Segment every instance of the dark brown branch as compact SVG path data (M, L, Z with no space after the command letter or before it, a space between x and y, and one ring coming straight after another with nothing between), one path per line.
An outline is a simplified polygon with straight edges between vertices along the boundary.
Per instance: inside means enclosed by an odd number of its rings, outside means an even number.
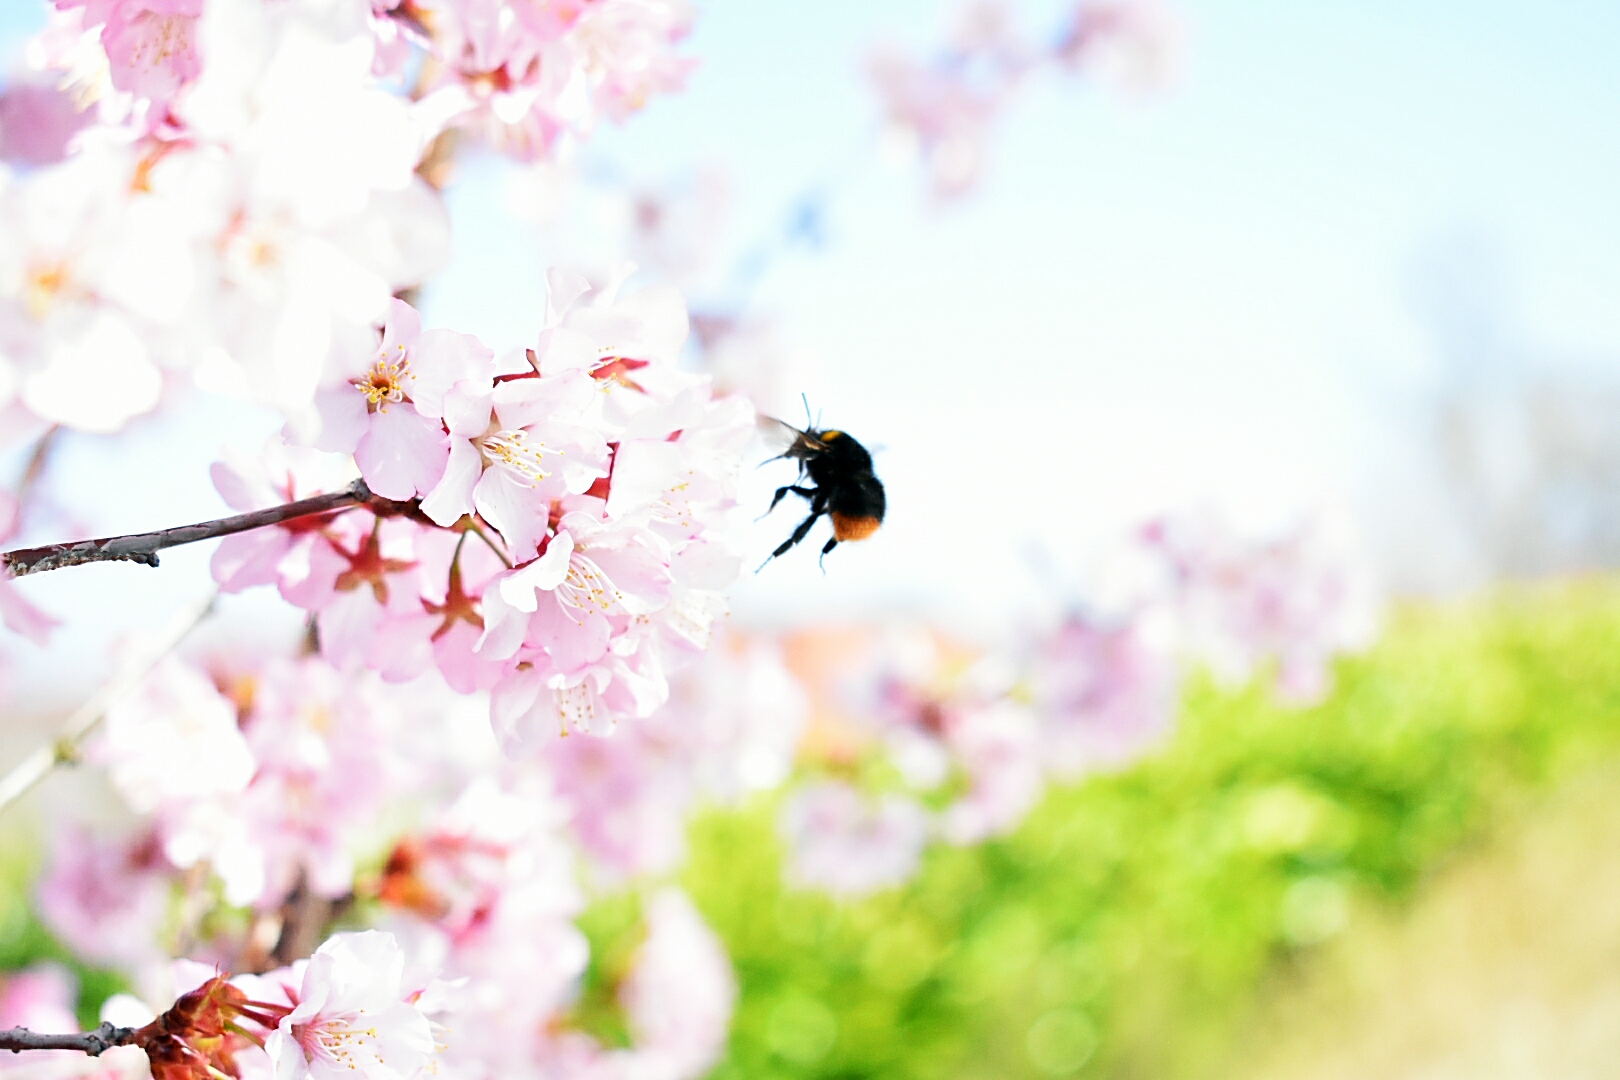
M0 564L13 578L85 563L108 561L127 561L157 567L159 550L364 505L383 517L417 513L417 503L384 499L373 494L362 480L356 480L348 488L261 510L212 521L150 532L16 550L0 554Z
M112 1047L132 1044L137 1033L136 1029L120 1027L105 1022L91 1032L71 1034L49 1034L33 1032L23 1027L0 1031L0 1051L20 1052L24 1050L76 1050L93 1057Z

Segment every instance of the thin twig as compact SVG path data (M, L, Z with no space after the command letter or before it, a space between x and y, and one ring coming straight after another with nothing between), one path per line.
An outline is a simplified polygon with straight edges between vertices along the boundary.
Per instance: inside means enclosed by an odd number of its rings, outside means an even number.
M38 748L0 779L0 812L22 797L58 766L78 760L82 743L101 721L110 707L121 700L213 610L217 592L212 592L204 601L187 607L143 650L134 655L113 678L69 716L57 738Z
M37 1033L21 1027L0 1031L0 1051L20 1052L24 1050L77 1050L93 1057L98 1056L111 1047L132 1044L138 1029L116 1026L105 1021L91 1032L64 1034Z
M43 476L51 455L62 429L60 425L52 425L41 434L35 445L18 483L16 498L19 504L26 504L29 497Z
M479 537L508 569L512 568L514 564L504 548L497 544L493 538L486 533L481 525L474 519L469 516L466 520L468 521L467 529Z
M409 512L410 504L384 500L373 495L362 480L357 480L346 489L232 517L156 531L31 548L18 549L0 554L0 565L14 577L92 562L127 561L157 567L159 550L269 526L364 504L389 513Z

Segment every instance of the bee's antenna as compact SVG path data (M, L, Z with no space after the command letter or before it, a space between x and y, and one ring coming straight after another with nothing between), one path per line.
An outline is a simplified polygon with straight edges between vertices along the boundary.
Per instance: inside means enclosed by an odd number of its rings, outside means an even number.
M801 398L806 412L807 424L811 430L815 430L815 422L812 418L807 396L808 395L801 391Z

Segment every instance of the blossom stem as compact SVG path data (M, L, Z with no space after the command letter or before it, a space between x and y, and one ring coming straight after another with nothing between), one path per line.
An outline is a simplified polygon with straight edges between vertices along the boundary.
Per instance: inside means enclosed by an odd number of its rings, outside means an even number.
M362 480L357 480L345 489L222 519L156 531L15 550L0 554L0 567L14 577L86 563L108 561L128 561L156 567L160 550L363 505L385 516L414 512L416 502L400 502L375 496Z
M42 478L62 429L59 425L51 425L36 441L17 487L16 496L19 505L26 506L28 499Z
M0 1051L9 1050L15 1054L24 1050L77 1050L93 1057L112 1047L131 1044L137 1033L136 1029L116 1026L110 1023L103 1023L90 1032L67 1034L36 1033L21 1027L0 1031Z
M0 813L19 799L59 766L77 761L81 744L101 721L110 707L131 692L154 666L173 650L213 609L217 593L210 593L205 599L182 610L167 628L159 632L149 647L131 656L123 668L106 684L68 717L59 736L27 756L0 779Z
M508 569L512 568L514 564L506 552L484 529L477 521L469 517L468 521L467 530L479 537Z

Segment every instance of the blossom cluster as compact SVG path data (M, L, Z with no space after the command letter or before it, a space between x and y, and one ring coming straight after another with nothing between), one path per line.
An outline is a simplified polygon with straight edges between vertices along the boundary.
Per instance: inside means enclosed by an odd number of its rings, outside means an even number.
M39 909L52 931L80 957L125 971L149 1008L114 998L106 1017L120 1024L161 1023L165 1040L140 1043L164 1080L258 1076L253 1041L211 1028L205 1014L220 1008L256 1034L278 1076L328 1080L354 1067L373 1080L402 1080L429 1066L459 1076L588 1077L605 1073L694 1079L712 1065L723 1044L736 989L723 949L685 894L652 878L679 855L624 847L657 805L678 822L701 793L723 798L782 778L792 749L742 737L726 722L667 726L655 752L629 738L557 742L522 762L503 759L483 720L434 674L397 688L366 672L341 672L316 655L258 664L167 661L112 713L90 752L137 820L122 836L69 825L60 831L38 893ZM596 889L634 887L641 894L645 937L612 991L632 1037L629 1047L606 1045L571 1020L590 950L575 922ZM758 648L734 651L725 670L743 682L781 683L780 662ZM620 782L581 777L578 744L625 748ZM641 783L656 767L634 763L641 756L674 763L696 786L672 796L667 783ZM358 920L374 929L333 937L304 960L331 928ZM178 995L179 1003L154 1022L153 1014ZM187 996L213 995L206 1009ZM244 972L226 983L214 971Z
M1038 633L997 648L968 647L927 626L902 625L825 635L805 630L787 652L812 697L814 718L800 747L802 784L788 793L779 824L791 853L789 873L798 882L849 896L900 883L914 872L929 841L969 845L1013 829L1040 798L1046 784L1129 763L1171 728L1184 672L1199 665L1232 682L1264 675L1284 699L1307 703L1327 693L1334 656L1364 646L1371 638L1375 608L1369 576L1334 531L1315 521L1269 541L1245 540L1209 516L1189 515L1157 519L1137 531L1122 554L1134 587L1108 605L1075 605Z
M213 571L226 591L267 583L312 616L323 655L341 668L364 667L403 681L434 665L457 691L492 690L492 720L509 750L559 732L607 733L620 717L645 717L668 698L668 671L707 648L741 560L727 532L743 450L754 436L755 416L747 402L713 395L707 378L676 369L686 330L685 306L672 290L655 288L620 298L615 284L594 291L582 277L553 271L548 324L534 349L501 361L473 336L422 328L415 309L395 299L379 340L360 362L334 372L315 394L314 452L275 447L280 486L221 464L215 479L226 500L243 510L289 501L351 461L375 499L359 510L229 537L214 554Z
M621 119L656 92L677 87L690 65L670 50L692 21L682 0L600 0L558 5L340 0L56 0L55 21L30 44L30 70L0 96L0 408L9 408L13 430L37 422L108 433L154 408L185 374L201 388L251 398L304 423L322 378L369 352L369 328L385 320L390 297L422 285L449 260L449 224L438 190L447 170L446 141L464 131L489 133L498 147L527 157L549 152L563 132L587 133L598 114Z
M921 61L895 48L879 50L869 59L869 75L880 100L892 143L923 161L932 195L943 200L964 196L977 185L985 166L991 132L1023 84L1045 69L1068 75L1086 74L1131 87L1150 87L1163 81L1174 66L1179 32L1175 16L1156 0L1078 0L1061 29L1048 43L1026 39L1016 30L1011 10L993 0L983 0L963 8L947 45Z

